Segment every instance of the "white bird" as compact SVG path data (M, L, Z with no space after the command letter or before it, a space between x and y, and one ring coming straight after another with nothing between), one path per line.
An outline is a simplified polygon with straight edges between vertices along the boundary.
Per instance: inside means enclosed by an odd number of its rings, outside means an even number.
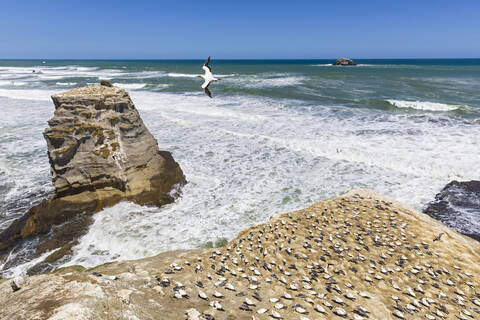
M210 66L207 64L211 61L209 56L208 58L202 67L206 74L197 76L203 79L204 79L204 83L202 85L202 89L204 90L205 94L211 98L212 98L211 92L210 92L209 88L208 88L212 81L219 81L220 79L213 76Z

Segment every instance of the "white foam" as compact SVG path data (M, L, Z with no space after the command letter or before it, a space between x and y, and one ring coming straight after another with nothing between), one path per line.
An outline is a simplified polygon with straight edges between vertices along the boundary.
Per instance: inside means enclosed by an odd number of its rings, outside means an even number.
M195 95L164 93L161 98L169 101L170 104L175 105L176 112L180 112L185 114L189 114L194 117L199 116L203 118L218 119L236 119L244 121L248 121L257 122L262 121L266 118L261 115L251 114L238 110L234 110L227 108L218 108L214 106L220 106L225 102L221 101L213 101L206 105L205 102L205 97L203 93ZM136 105L142 105L146 110L157 110L163 115L162 110L158 110L158 102L159 97L157 93L147 92L137 93L132 91L131 96ZM195 107L191 106L195 103Z
M160 84L149 84L145 86L152 89L165 89L171 87L171 84L162 83Z
M0 119L0 184L9 188L1 195L9 203L16 203L27 194L45 194L52 190L46 146L42 136L46 121L51 117L53 109L50 96L68 86L87 82L98 83L97 78L115 78L118 85L128 89L147 126L157 139L161 149L171 151L183 169L188 181L181 198L173 204L159 208L142 207L131 203L122 203L97 213L93 225L74 250L75 254L69 264L81 264L87 267L117 259L134 259L156 254L166 250L197 247L206 241L224 237L231 239L244 228L265 221L274 213L291 211L356 187L370 188L418 208L432 199L437 191L452 179L467 180L480 177L479 159L474 152L480 144L480 126L467 125L441 113L425 112L418 122L419 112L401 112L391 113L368 109L315 105L299 101L223 94L210 99L200 92L186 94L160 91L176 82L175 77L193 78L196 74L168 73L161 71L129 72L117 69L107 70L71 67L34 67L43 73L34 75L29 68L0 68L1 82L17 77L30 85L43 77L63 79L56 82L56 90L28 90L5 86L0 89L3 115ZM296 74L265 73L257 75L236 75L220 81L233 88L280 88L304 83L308 78ZM162 84L144 84L142 79L123 84L134 78L162 78ZM316 90L300 85L298 90ZM72 77L80 77L88 80L67 80ZM315 92L301 91L310 95Z
M43 261L51 254L55 252L61 248L57 248L57 249L52 250L44 253L38 257L25 263L21 264L9 269L3 270L4 265L8 262L11 257L11 255L8 256L5 262L1 265L0 266L0 273L3 277L7 278L11 278L22 275L27 273L28 269Z
M76 67L75 69L79 71L93 71L98 70L98 67Z
M5 80L4 81L0 81L0 86L9 86L7 87L16 86L24 86L29 84L29 82L20 81L8 80L9 81Z
M0 89L0 96L7 97L12 99L31 100L47 101L51 101L51 96L57 93L61 92L61 90L33 89Z
M451 111L468 108L467 106L457 105L446 104L426 101L417 101L395 100L390 99L386 101L395 107L402 108L407 108L419 110L432 111Z
M142 76L148 77L149 74L160 74L157 72L148 72L144 74L141 72L136 72L130 73L123 70L115 69L100 69L96 67L83 67L71 66L59 67L39 66L37 67L32 67L28 68L24 67L0 67L0 74L8 79L14 79L20 77L26 77L30 79L41 80L58 80L79 77L79 78L86 77L91 77L99 79L127 78L131 77Z
M167 75L168 74L164 71L142 71L138 72L126 73L122 76L125 78L140 78L144 79L151 78L157 78L166 77Z
M193 74L177 73L168 73L167 76L170 77L179 77L194 78L198 76L198 74Z
M480 143L480 128L472 126L451 126L439 125L435 122L418 122L409 114L382 114L383 118L369 110L358 110L350 117L343 118L336 115L343 107L316 106L312 108L299 108L299 102L240 96L220 96L215 99L207 99L203 95L163 93L137 91L130 93L146 124L158 140L160 148L172 151L188 180L181 197L173 204L159 208L144 207L129 203L122 203L97 213L93 224L87 234L74 249L74 256L70 264L81 264L87 267L113 260L135 259L152 255L168 250L197 247L206 241L224 237L231 239L246 227L266 221L272 214L302 208L327 197L336 195L356 187L369 188L397 199L418 208L432 199L438 190L452 179L468 180L480 176L479 159L464 151L476 149Z
M201 74L203 74L203 70L200 70L198 74L194 74L178 73L170 72L172 73L167 73L167 76L177 78L175 77L186 78L194 78ZM215 77L220 78L226 78L235 76L235 74L215 74Z
M133 89L131 90L146 88L144 87L148 85L144 83L114 83L112 84L121 88L128 89Z
M263 75L261 76L244 76L233 78L228 78L223 81L227 82L230 85L232 85L250 88L259 88L278 87L282 87L295 86L300 84L308 78L301 76L273 75L273 77L270 75Z

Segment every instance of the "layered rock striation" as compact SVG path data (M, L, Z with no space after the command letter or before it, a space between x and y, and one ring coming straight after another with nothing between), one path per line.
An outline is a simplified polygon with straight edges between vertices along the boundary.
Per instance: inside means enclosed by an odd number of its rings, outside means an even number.
M268 222L244 230L223 248L167 252L154 257L135 261L117 262L82 271L80 267L66 268L55 273L32 276L18 291L13 291L10 280L0 283L0 318L13 319L222 319L419 319L477 319L480 315L479 277L480 271L480 244L450 229L434 219L392 200L366 190L354 190L341 196L322 201L302 210L273 216Z
M52 249L72 240L88 225L89 215L126 199L141 204L161 205L172 202L176 186L185 182L185 178L181 169L169 152L159 150L156 140L145 126L127 92L117 87L104 85L93 85L52 96L55 107L54 117L48 121L49 127L43 132L48 146L48 155L51 166L52 179L56 194L50 199L33 208L0 235L0 249L6 249L18 240L53 230L58 236L48 237L50 241L40 241L45 250ZM67 230L57 227L65 222Z

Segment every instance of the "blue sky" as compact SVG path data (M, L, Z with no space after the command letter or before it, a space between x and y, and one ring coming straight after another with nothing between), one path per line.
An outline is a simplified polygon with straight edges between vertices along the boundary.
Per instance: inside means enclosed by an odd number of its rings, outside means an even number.
M331 58L342 56L357 58L480 58L480 1L407 0L403 1L300 1L251 1L247 0L231 1L227 0L219 1L104 1L40 1L0 0L0 58L68 58L107 59L111 58L150 59L180 59L201 58L210 55L218 59L243 58Z

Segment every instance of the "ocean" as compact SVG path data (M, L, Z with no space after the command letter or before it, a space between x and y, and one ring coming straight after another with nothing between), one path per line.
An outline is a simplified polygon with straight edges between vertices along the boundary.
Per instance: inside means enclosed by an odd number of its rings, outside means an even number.
M203 81L195 76L203 72L201 60L123 61L32 60L28 61L0 60L0 232L32 206L53 194L45 142L42 133L53 114L52 94L105 80L128 90L145 123L157 140L161 149L170 151L183 170L188 181L175 203L160 208L140 206L126 201L97 213L89 231L74 249L74 254L63 265L79 264L89 267L114 260L135 259L154 255L169 250L201 247L222 239L232 239L244 228L267 221L272 214L303 208L328 197L335 196L354 188L368 188L422 210L447 183L453 180L480 179L480 59L390 60L357 60L357 67L330 66L333 60L212 60L211 67L221 80L209 86L214 99L207 98L200 87ZM11 276L45 258L41 257L2 272ZM13 249L9 259L21 254L21 249ZM480 229L480 221L472 221L470 228ZM0 261L0 271L6 261Z

